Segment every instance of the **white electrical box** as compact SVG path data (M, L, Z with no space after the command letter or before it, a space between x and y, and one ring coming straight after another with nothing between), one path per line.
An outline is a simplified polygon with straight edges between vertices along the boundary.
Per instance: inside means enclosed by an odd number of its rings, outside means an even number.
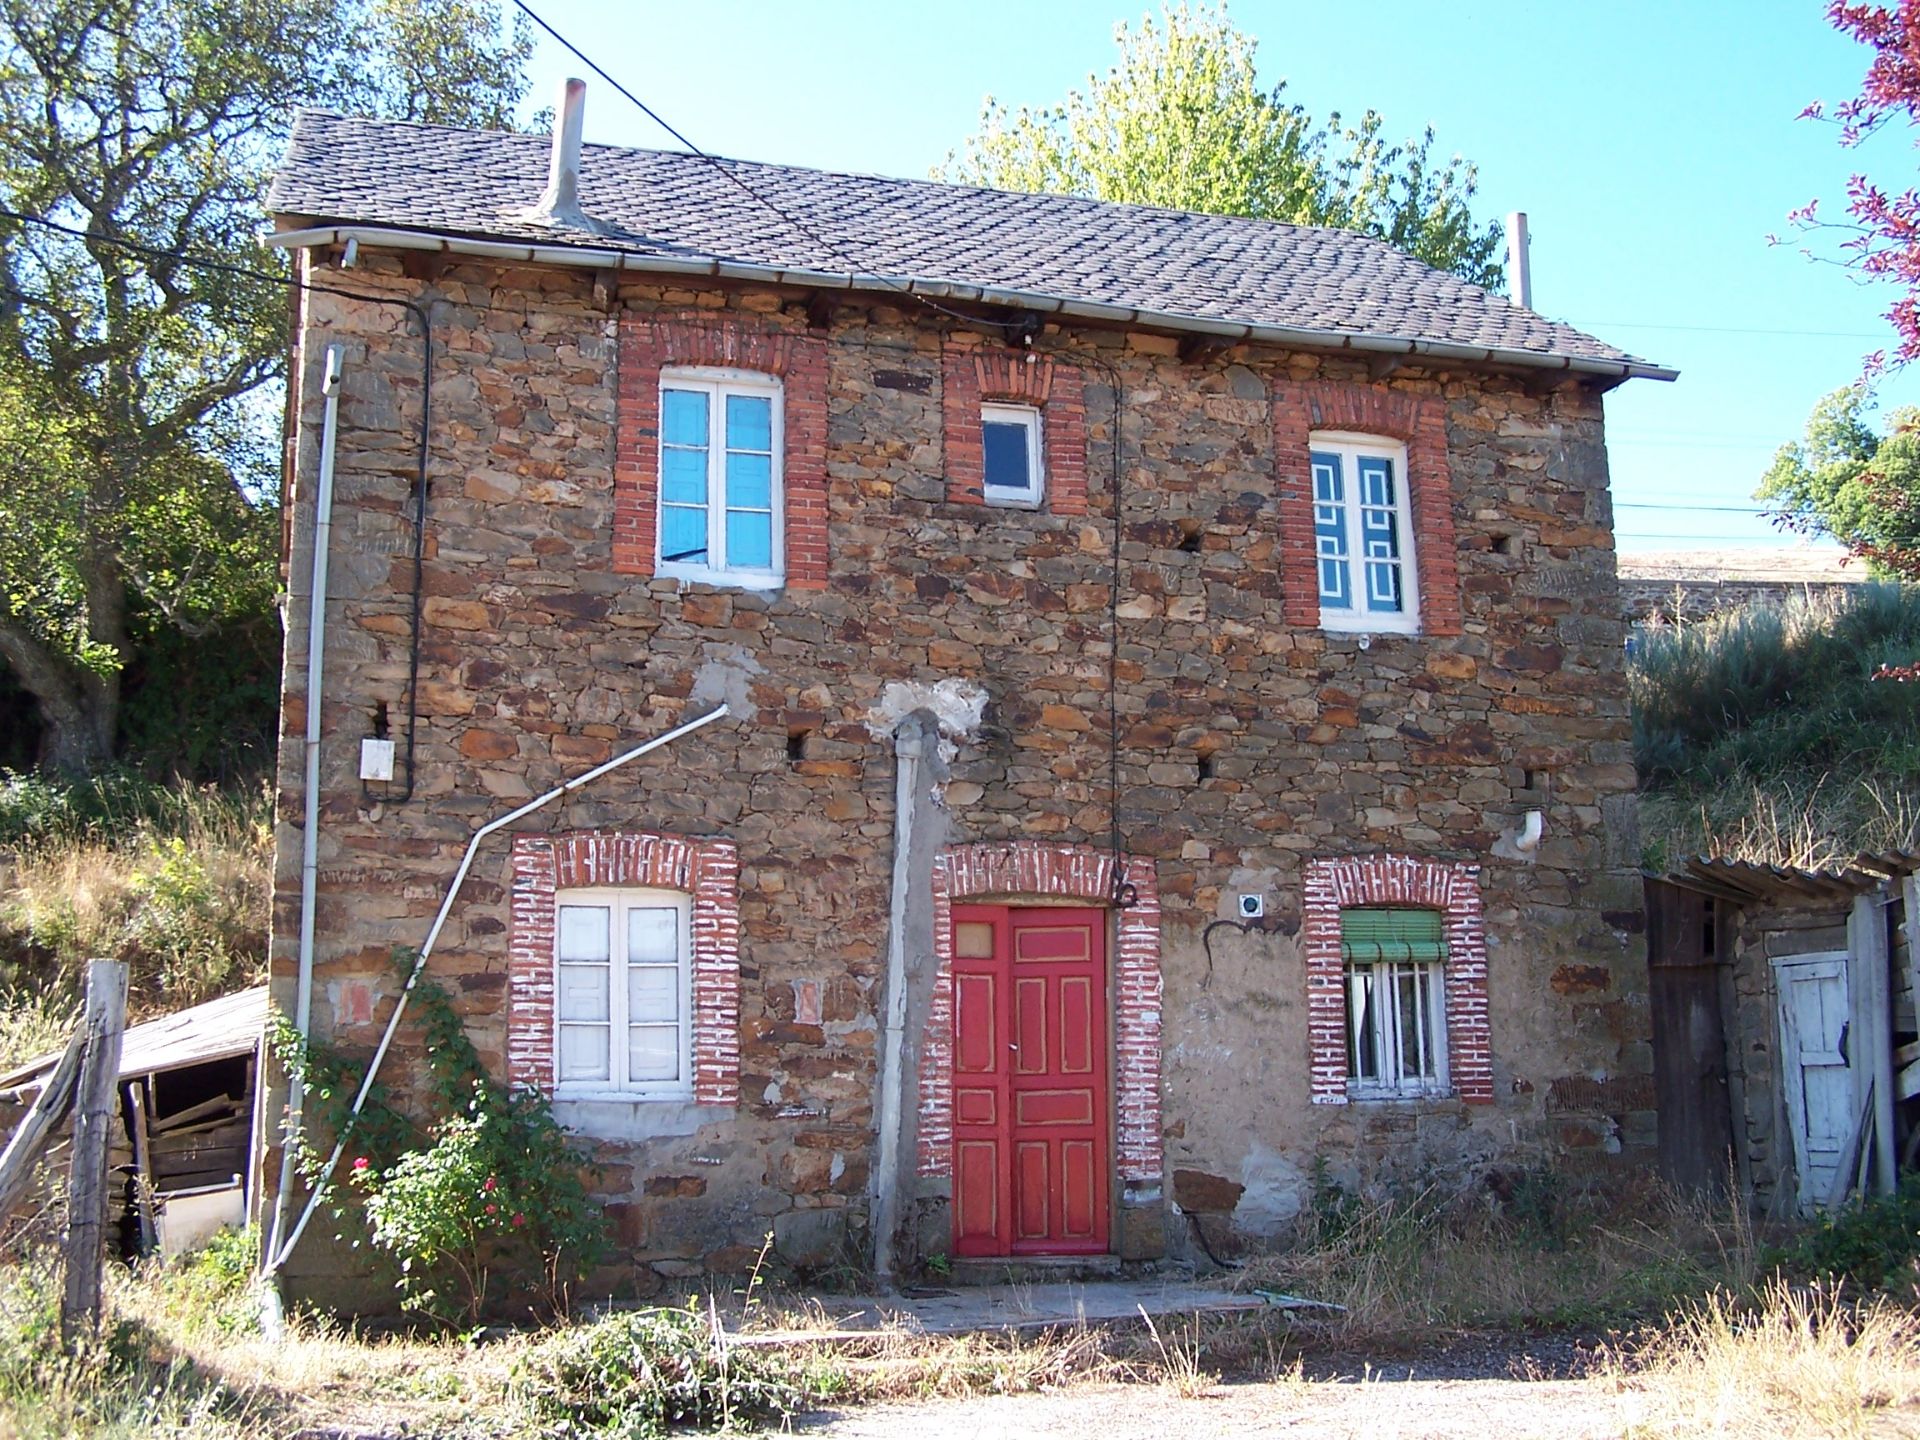
M1263 918L1265 912L1264 895L1243 893L1237 896L1237 911L1242 920L1255 920Z
M393 780L395 744L392 740L371 738L364 738L361 743L359 775L362 781L389 781Z

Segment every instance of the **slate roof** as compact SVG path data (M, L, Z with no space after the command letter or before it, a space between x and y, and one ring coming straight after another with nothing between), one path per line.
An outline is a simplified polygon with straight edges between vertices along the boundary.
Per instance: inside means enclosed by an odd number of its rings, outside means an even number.
M354 118L309 109L301 113L267 201L270 212L304 222L386 227L455 238L610 252L621 267L740 274L787 271L792 279L877 289L889 281L927 293L1015 302L1022 296L1072 314L1136 313L1143 322L1254 335L1383 350L1429 349L1459 357L1669 379L1674 374L1415 260L1383 242L1346 231L1045 195L1034 195L619 147L585 146L581 162L580 205L602 230L563 229L525 217L545 186L550 144L546 137Z

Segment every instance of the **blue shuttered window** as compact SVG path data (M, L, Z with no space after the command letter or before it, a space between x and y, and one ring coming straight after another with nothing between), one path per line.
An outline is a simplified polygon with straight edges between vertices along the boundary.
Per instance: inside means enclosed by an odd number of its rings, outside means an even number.
M1410 563L1411 519L1404 482L1404 449L1394 443L1317 437L1310 453L1314 500L1314 532L1322 623L1327 629L1411 631L1418 626Z
M1341 933L1347 992L1347 1053L1350 1090L1358 1096L1390 1097L1445 1093L1447 1086L1444 970L1447 954L1443 917L1438 911L1390 908L1354 908L1341 911Z

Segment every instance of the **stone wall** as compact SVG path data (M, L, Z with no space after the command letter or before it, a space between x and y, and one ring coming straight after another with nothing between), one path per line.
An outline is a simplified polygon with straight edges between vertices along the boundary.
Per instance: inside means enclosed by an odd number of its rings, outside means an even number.
M1277 472L1275 418L1292 394L1363 396L1377 385L1356 362L1247 345L1189 362L1171 337L1111 330L1043 331L1051 400L1083 408L1085 499L1032 511L986 508L949 483L942 391L969 350L991 376L1004 350L958 323L842 296L823 329L799 292L679 289L555 270L400 266L363 249L353 285L433 302L437 331L415 792L356 779L358 740L386 722L405 739L412 574L409 496L421 401L419 341L397 309L309 293L305 310L273 960L277 994L290 1006L297 918L308 554L323 345L346 345L325 689L315 1026L346 1048L371 1048L393 995L389 948L419 942L475 825L725 699L732 716L589 786L522 823L527 833L642 832L731 842L738 854L739 1102L638 1105L571 1116L595 1138L632 1285L740 1266L770 1228L816 1259L841 1232L865 1245L892 866L893 754L867 721L888 682L967 678L989 692L984 726L952 756L941 799L946 843L1112 844L1152 864L1160 907L1160 1148L1227 1231L1276 1235L1304 1203L1316 1161L1345 1184L1432 1177L1471 1183L1494 1156L1594 1167L1651 1155L1652 1116L1608 1098L1643 1093L1650 1066L1619 605L1599 396L1576 388L1538 396L1499 376L1408 366L1379 384L1450 488L1417 496L1438 635L1357 637L1303 624L1282 556L1297 478ZM691 314L791 344L824 364L824 570L778 592L723 591L638 573L622 447L622 324ZM1379 852L1481 869L1491 1100L1310 1105L1307 973L1301 950L1305 864ZM512 846L503 836L480 856L433 959L484 1054L506 1067ZM292 1266L297 1287L342 1295L349 1263L316 1236ZM924 943L909 956L910 1044L925 1031L936 959ZM901 1184L937 1238L944 1182L907 1162ZM1137 1254L1187 1243L1186 1226L1122 1225ZM1529 857L1502 846L1533 808L1545 812L1545 838ZM1260 927L1222 927L1242 892L1266 897ZM418 1065L417 1038L402 1031L395 1077ZM1135 1184L1132 1202L1158 1211L1171 1195Z

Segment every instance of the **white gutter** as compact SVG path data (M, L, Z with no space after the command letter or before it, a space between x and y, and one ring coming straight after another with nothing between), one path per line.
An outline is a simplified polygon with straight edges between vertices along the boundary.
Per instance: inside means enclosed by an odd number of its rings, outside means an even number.
M310 1028L317 888L317 856L320 819L320 762L327 593L339 397L343 372L344 347L336 343L326 348L322 384L325 402L320 448L308 610L300 912L294 1025L303 1040ZM297 1074L289 1079L288 1115L283 1140L283 1159L270 1236L269 1253L285 1222L285 1199L297 1159L291 1138L301 1130L305 1087Z
M1230 322L1006 289L904 277L848 274L755 265L727 259L654 256L601 247L527 244L450 237L393 227L336 225L273 232L263 242L275 248L299 249L357 242L364 247L428 251L501 261L659 274L694 275L821 288L886 292L1007 306L1076 318L1127 324L1292 347L1418 356L1615 378L1677 379L1678 370L1642 362L1620 362L1469 345L1400 336L1364 335L1341 331Z
M713 710L666 733L633 748L479 827L473 834L393 1010L349 1112L348 1121L361 1112L403 1016L411 992L419 980L482 843L494 833L592 781L727 715L730 707L723 703ZM344 1152L347 1136L339 1137L310 1194L297 1224L283 1244L271 1245L264 1254L263 1273L270 1277L283 1267L319 1205L327 1185ZM280 1199L285 1196L285 1174Z
M902 721L893 734L896 760L895 839L885 984L886 999L879 1085L878 1135L871 1192L874 1209L874 1266L876 1278L884 1283L893 1275L894 1233L900 1218L899 1174L903 1095L903 1053L907 1016L907 915L914 819L921 790L921 773L928 738L920 724L911 717Z

